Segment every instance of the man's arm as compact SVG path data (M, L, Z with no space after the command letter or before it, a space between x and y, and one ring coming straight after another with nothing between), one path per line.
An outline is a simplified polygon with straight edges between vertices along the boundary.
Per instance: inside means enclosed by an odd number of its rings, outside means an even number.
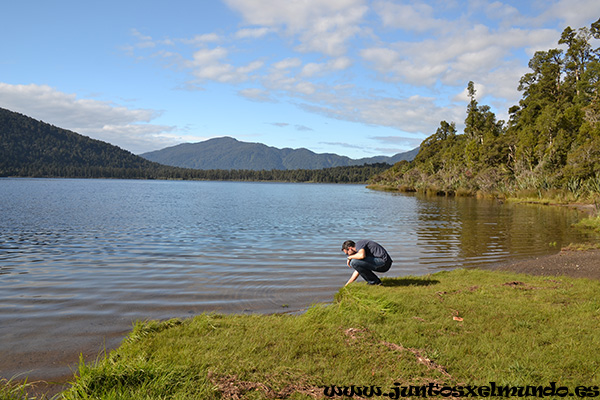
M346 286L353 282L357 279L359 275L358 271L354 271L354 272L350 278L344 286Z
M364 248L363 248L353 255L346 257L349 259L347 260L354 259L362 259L366 258L366 253Z

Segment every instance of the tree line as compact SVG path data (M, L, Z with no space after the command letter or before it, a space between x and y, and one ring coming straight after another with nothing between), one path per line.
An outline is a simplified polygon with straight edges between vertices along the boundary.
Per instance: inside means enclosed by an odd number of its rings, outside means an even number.
M137 168L106 166L67 166L58 164L30 165L18 167L0 168L0 176L25 177L83 178L151 179L178 180L250 181L304 182L325 183L366 183L370 177L383 172L391 167L391 164L379 163L377 164L365 164L361 166L348 166L327 168L318 170L303 169L292 170L208 170L188 169L158 165Z
M372 178L370 184L408 191L428 191L443 194L471 194L480 193L504 196L521 196L556 197L567 193L574 198L589 197L598 199L600 192L600 48L591 46L600 39L600 19L589 26L575 30L569 27L564 30L558 43L563 47L535 53L528 65L531 71L520 79L518 89L523 93L519 104L509 108L509 121L499 121L489 106L478 104L474 82L468 82L467 89L470 101L467 107L464 134L457 134L455 122L442 121L437 131L423 142L419 153L412 162L399 162L389 170Z

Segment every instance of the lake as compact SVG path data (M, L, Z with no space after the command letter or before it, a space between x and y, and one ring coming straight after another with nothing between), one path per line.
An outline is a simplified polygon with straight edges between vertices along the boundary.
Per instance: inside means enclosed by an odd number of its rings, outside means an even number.
M554 253L562 246L583 239L569 227L581 217L577 211L560 207L506 204L469 198L426 197L371 191L360 185L172 181L37 179L2 178L0 182L0 377L9 378L18 373L49 379L69 373L80 352L89 357L116 346L136 320L188 317L206 312L249 313L299 312L314 303L329 302L351 274L340 246L345 240L372 239L385 246L395 261L387 276L421 275L459 267L475 267Z

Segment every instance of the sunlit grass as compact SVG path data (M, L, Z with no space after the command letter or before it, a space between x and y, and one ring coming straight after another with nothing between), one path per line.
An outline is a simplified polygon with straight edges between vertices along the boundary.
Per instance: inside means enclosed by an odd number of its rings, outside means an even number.
M45 400L52 400L54 399L44 395L36 396L32 394L36 385L36 382L29 382L25 379L21 381L19 376L17 376L12 379L0 379L0 400L26 400L30 399ZM57 394L54 398L58 398Z
M514 385L547 385L550 381L570 388L600 381L600 360L592 354L600 345L600 334L596 331L600 318L600 282L581 279L536 277L511 273L476 270L456 270L423 277L384 279L384 286L374 287L358 283L340 290L332 305L315 305L302 315L233 315L205 314L188 320L150 321L137 324L122 346L94 364L81 363L79 373L71 389L63 393L65 399L159 399L276 398L311 398L316 394L322 395L324 386L374 385L386 388L398 383L403 385L436 383L481 385L492 382Z
M26 389L28 385L27 383L19 384L15 384L12 380L0 379L0 400L17 400L26 399Z

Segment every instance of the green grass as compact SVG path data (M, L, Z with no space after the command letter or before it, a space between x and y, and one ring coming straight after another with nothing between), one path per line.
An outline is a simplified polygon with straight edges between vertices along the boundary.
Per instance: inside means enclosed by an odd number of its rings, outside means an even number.
M574 226L577 229L588 234L590 236L590 240L585 243L572 243L564 248L563 250L569 250L582 251L589 250L600 249L600 215L584 218L577 222Z
M160 399L280 398L301 399L322 396L324 386L378 386L389 389L396 383L403 385L424 385L431 382L452 385L484 385L492 381L504 385L548 385L550 381L573 389L579 385L598 385L600 381L600 358L596 354L600 346L600 282L583 279L537 277L494 271L460 269L421 277L383 279L384 286L372 287L358 282L340 290L331 305L315 305L302 315L233 315L205 314L188 320L150 321L138 323L120 347L90 364L82 362L72 388L62 393L64 399Z
M576 227L585 231L592 232L596 234L600 234L600 215L596 215L598 216L586 218L581 220L577 223L575 225Z
M10 380L4 379L0 379L0 400L22 400L31 399L46 400L50 398L46 395L34 396L30 394L35 391L36 383L31 383L26 379L20 380L18 376ZM58 398L57 394L54 398Z
M10 400L25 399L27 394L26 390L31 385L26 382L19 384L12 380L0 379L0 400Z

